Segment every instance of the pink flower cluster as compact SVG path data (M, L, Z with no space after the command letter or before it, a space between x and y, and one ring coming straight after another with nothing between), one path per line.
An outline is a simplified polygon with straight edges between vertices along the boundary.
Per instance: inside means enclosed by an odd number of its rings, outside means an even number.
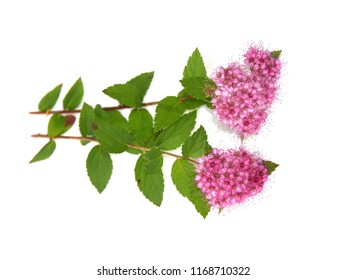
M277 82L280 76L281 64L280 60L275 58L269 51L254 47L250 47L245 56L245 64L231 63L227 68L221 67L217 68L210 78L216 83L217 88L213 96L212 103L215 109L214 113L221 122L232 128L243 137L247 137L249 135L258 133L261 126L265 121L267 117L269 108L274 101L277 88Z
M225 151L221 149L214 148L211 153L198 159L199 164L196 170L197 174L195 178L198 188L200 188L211 206L222 209L233 204L242 202L247 198L255 195L261 191L268 178L267 168L264 165L263 160L259 158L242 148L238 150L229 150Z

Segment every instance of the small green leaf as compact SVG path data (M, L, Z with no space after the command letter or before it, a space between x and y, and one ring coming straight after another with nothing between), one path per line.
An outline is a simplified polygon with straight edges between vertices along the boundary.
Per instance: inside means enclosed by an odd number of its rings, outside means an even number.
M121 104L127 105L127 106L136 108L137 107L141 107L142 103L142 96L140 91L136 86L129 84L116 84L103 90L104 93L112 98L117 100Z
M108 123L104 121L98 121L95 127L94 132L98 141L108 152L115 153L121 153L127 150L128 146L126 145L131 143L132 139L131 135L125 130L117 125L112 123Z
M209 93L207 91L212 89L215 85L213 81L206 77L188 77L190 78L185 78L180 81L185 90L185 94L199 100L204 100L208 97L207 93Z
M187 158L198 158L211 152L212 148L209 144L207 140L207 135L205 130L201 125L197 131L196 131L187 139L182 147L182 155Z
M65 116L63 116L57 113L54 113L50 119L48 125L48 134L49 138L53 138L62 134L69 130L75 121L75 117L71 115Z
M269 175L280 165L273 162L269 161L264 161L264 165L268 171L268 175Z
M156 132L164 128L178 120L181 117L185 110L185 107L179 99L179 98L173 96L169 96L160 101L156 109L155 121L154 128L155 132Z
M116 110L104 110L100 105L96 105L95 109L94 110L96 118L96 120L101 121L103 121L110 124L114 124L123 129L127 131L129 131L129 124L125 117L118 111Z
M275 50L271 52L271 56L275 58L275 59L279 59L280 56L282 52L282 50Z
M79 78L70 89L66 95L63 100L63 105L64 109L70 110L74 110L75 109L79 106L83 98L84 92L83 84L81 78Z
M44 160L50 157L53 153L56 147L56 144L54 140L50 140L45 146L44 145L41 149L33 158L29 163L33 163L35 162Z
M200 189L196 186L195 177L196 176L195 167L191 163L186 160L181 159L177 159L174 163L172 167L171 175L173 182L180 194L186 198L193 203L198 213L200 213L205 219L210 210L210 206L207 201Z
M91 106L86 103L85 102L80 113L79 126L80 131L82 136L85 137L90 136L94 136L93 125L94 122L95 124L95 115L94 110Z
M153 78L154 72L150 72L146 73L143 73L135 77L124 84L116 84L105 89L103 92L107 95L114 99L118 100L120 104L123 104L134 108L141 107L143 99L151 83Z
M135 77L127 82L127 84L130 84L138 88L139 91L142 97L141 101L141 103L148 90L153 79L154 73L155 72L145 72Z
M186 67L185 65L183 76L184 74L184 78L195 77L206 77L206 71L204 63L201 55L197 47L189 58Z
M162 171L161 169L163 160L160 151L156 149L145 153L138 158L135 168L135 178L137 182L138 186L140 190L144 195L150 201L157 206L160 206L163 200L164 182Z
M88 155L86 164L87 170L88 175L92 183L100 193L105 189L108 183L111 176L113 167L112 160L108 152L103 149L100 145L97 145L92 148Z
M162 131L159 135L156 141L156 145L160 148L164 150L172 150L177 148L182 145L189 136L195 125L196 111L192 112L184 115L177 121Z
M60 84L57 86L45 95L40 101L38 107L39 111L44 112L48 111L53 108L56 103L58 99L62 88L62 84Z
M90 143L91 141L86 140L82 140L80 141L81 145L83 145L84 146Z
M151 147L154 145L155 137L153 127L153 119L151 114L145 109L133 109L130 114L129 117L129 125L131 133L135 136L135 138L139 144L145 147Z

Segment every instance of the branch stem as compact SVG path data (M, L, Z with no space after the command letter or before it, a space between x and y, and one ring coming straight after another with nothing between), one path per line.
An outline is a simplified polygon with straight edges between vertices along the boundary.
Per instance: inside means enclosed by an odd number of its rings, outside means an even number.
M50 115L55 113L62 114L77 114L81 112L81 109L77 109L75 110L61 110L45 111L43 112L39 111L35 111L29 112L29 114L38 115ZM103 107L102 109L106 111L117 110L127 109L131 109L132 107L125 105L117 105L119 106L107 107ZM141 107L145 107L150 106L157 105L161 102L159 101L154 101L152 102L143 103L142 102ZM192 98L188 96L186 97L179 98L180 101L189 100L187 99L192 99Z
M48 115L56 113L63 114L77 114L81 112L81 109L78 109L74 110L59 110L43 112L39 111L35 111L29 112L29 114L40 115ZM125 105L118 105L120 106L107 107L103 107L103 110L107 111L114 110L120 110L125 109L132 108L132 107ZM159 104L159 101L153 101L155 102L142 103L141 107L143 107L155 105Z
M91 137L71 136L66 136L60 135L62 136L57 136L53 138L56 139L65 139L76 140L83 141L81 140L87 141L91 141L98 142L96 138ZM198 164L198 162L190 158L186 158L179 155L174 154L166 151L161 150L161 153L167 155L174 157L178 159L181 159L189 161L195 164ZM143 151L149 151L152 149L146 147L138 146L130 144L127 144L128 147L131 148ZM34 134L30 136L34 138L48 138L50 137L46 134Z

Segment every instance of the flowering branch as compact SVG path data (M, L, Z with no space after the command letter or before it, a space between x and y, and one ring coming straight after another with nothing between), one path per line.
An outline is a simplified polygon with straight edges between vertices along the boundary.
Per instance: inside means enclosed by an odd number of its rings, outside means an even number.
M281 67L280 50L270 51L253 46L244 55L244 63L234 62L225 67L220 66L208 77L202 57L198 49L193 52L183 70L183 78L179 81L184 88L175 96L167 96L159 101L144 103L144 98L152 82L154 72L145 72L122 84L117 83L103 90L103 93L117 101L121 105L110 107L92 106L85 102L80 109L84 93L84 87L80 77L63 97L63 110L52 110L60 96L62 84L55 87L42 98L38 105L38 111L29 112L36 115L52 115L48 122L47 134L33 134L33 138L45 138L50 139L29 163L45 160L52 155L56 147L56 139L66 139L79 140L84 145L91 141L98 143L92 146L86 161L87 173L91 182L99 193L103 192L111 177L113 169L113 159L111 155L126 152L139 155L134 170L135 180L139 189L147 199L157 206L161 206L164 190L163 155L167 155L175 158L171 171L171 178L179 193L193 203L197 211L205 218L212 207L221 210L236 203L240 203L262 191L269 175L277 168L278 164L261 158L245 149L243 143L248 135L256 135L267 118L271 104L276 99ZM198 109L202 106L207 106L212 109L217 119L237 133L241 140L241 148L225 151L209 145L206 132L203 126L194 131ZM65 134L75 122L77 117L72 114L79 114L78 126L81 136L66 136ZM156 105L154 115L144 107ZM124 115L118 110L131 109L129 115ZM181 147L181 155L170 153Z
M61 135L59 136L54 137L54 139L66 139L84 141L91 141L98 142L96 138L90 137L70 136ZM183 157L179 155L174 154L166 151L160 150L161 153L169 156L174 157L178 159L181 159L189 161L195 164L198 164L198 162L190 158ZM130 148L136 149L139 150L146 152L146 151L150 151L153 149L149 148L140 146L130 144L126 145ZM34 134L30 136L32 137L35 138L51 138L46 134Z

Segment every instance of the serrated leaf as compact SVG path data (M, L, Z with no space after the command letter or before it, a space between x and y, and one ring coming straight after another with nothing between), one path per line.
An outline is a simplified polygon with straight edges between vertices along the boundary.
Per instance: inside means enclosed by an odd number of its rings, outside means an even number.
M79 78L70 89L66 95L63 100L63 105L64 109L70 110L74 110L75 109L79 106L83 98L84 92L83 84L81 78Z
M53 138L57 136L61 135L70 129L73 124L75 120L75 117L71 115L65 116L63 116L57 113L54 113L50 119L48 125L48 134L49 138Z
M182 147L182 155L187 158L198 158L211 152L212 148L209 144L207 140L207 135L205 130L201 125L198 130L193 133L185 142Z
M112 160L108 152L103 149L100 145L98 145L93 147L90 151L88 155L86 164L87 172L91 182L95 186L100 194L106 187L112 174L113 165Z
M141 103L148 90L153 79L154 73L155 72L145 72L133 78L126 83L129 84L133 85L138 88L140 93L142 97L141 101Z
M103 92L112 98L116 99L120 103L134 108L141 107L143 99L151 83L153 78L154 72L147 72L139 75L130 80L124 84L116 84L107 88Z
M51 140L40 149L40 150L33 158L29 163L33 163L35 162L44 160L50 157L53 153L56 147L56 144L54 140Z
M155 173L161 170L161 168L163 164L163 159L161 151L157 148L155 148L143 154L144 163L145 163L144 167L146 172L149 173Z
M151 114L145 109L133 109L130 114L129 117L129 127L131 132L135 137L135 138L139 144L145 147L151 147L154 145L155 137L153 127L153 119Z
M209 102L207 101L200 100L194 99L187 99L182 101L183 105L184 104L186 110L190 110L197 109L205 105L208 106L209 106Z
M282 50L275 50L271 52L271 56L275 58L275 59L279 59L279 58L281 54Z
M196 175L195 168L191 163L186 160L182 159L177 159L174 163L172 167L171 175L173 182L180 193L183 196L193 203L197 211L205 218L210 210L210 206L207 201L200 189L196 186L195 179L194 179Z
M184 78L195 77L206 77L206 71L204 63L201 55L197 47L189 58L187 64L184 69L184 73L183 74Z
M195 125L196 111L192 112L184 115L177 121L162 131L159 135L156 141L156 146L164 150L172 150L177 148L182 145L189 136Z
M196 209L205 219L209 212L211 207L205 197L201 190L197 187L191 189L191 195L190 200L194 205Z
M158 149L156 149L145 153L138 158L135 168L135 178L137 182L138 186L140 190L144 195L150 201L157 206L160 206L163 200L164 182L162 171L162 155ZM158 154L158 150L160 154Z
M206 77L188 77L190 78L185 78L180 81L185 90L185 94L199 100L205 100L207 96L207 93L206 95L207 90L213 87L215 83L208 78Z
M40 101L38 107L39 111L44 112L45 112L53 108L56 103L58 99L62 88L62 84L60 84L57 86L45 95Z
M156 132L168 126L176 121L181 117L185 110L185 106L182 103L179 98L173 96L169 96L160 101L156 108L156 111L154 123L154 131Z
M94 122L95 124L95 115L94 110L91 106L86 103L84 103L80 113L79 126L80 132L83 137L92 136L94 136L93 125Z
M108 152L115 153L121 153L127 150L128 147L127 144L130 144L132 140L132 137L127 131L115 124L102 121L98 121L95 127L94 132L98 141Z
M176 159L172 167L171 174L172 179L179 193L183 196L188 198L190 197L190 193L191 185L192 187L195 183L194 179L196 174L195 171L194 166L187 161L188 160Z
M131 84L117 84L103 90L104 93L114 99L115 99L121 104L127 105L127 106L136 108L137 107L141 107L142 103L142 96L140 90L135 86Z
M269 175L280 165L278 164L277 164L271 161L262 161L264 162L264 166L265 166L268 172L268 176Z
M129 124L125 117L118 111L116 110L104 110L100 105L96 105L96 106L94 110L96 119L100 121L100 120L110 124L114 124L123 129L127 131L129 131Z

